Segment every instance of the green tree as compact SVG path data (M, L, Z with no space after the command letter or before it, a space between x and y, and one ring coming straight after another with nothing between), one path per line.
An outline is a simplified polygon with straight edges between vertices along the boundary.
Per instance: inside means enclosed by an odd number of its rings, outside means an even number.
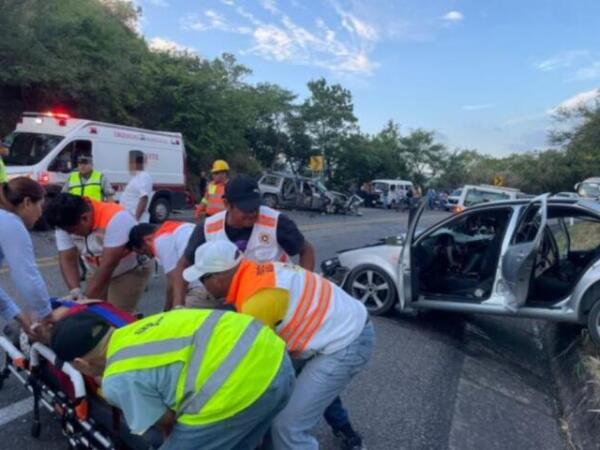
M302 105L300 110L302 119L305 123L306 131L312 142L312 151L316 154L324 155L326 163L326 171L330 179L334 169L339 162L343 140L351 133L356 131L357 118L354 116L351 92L338 84L330 84L323 78L315 81L311 81L307 84L311 95Z
M435 132L418 129L405 136L400 139L400 147L413 181L416 185L424 185L430 177L433 177L442 170L447 149L443 144L435 142Z

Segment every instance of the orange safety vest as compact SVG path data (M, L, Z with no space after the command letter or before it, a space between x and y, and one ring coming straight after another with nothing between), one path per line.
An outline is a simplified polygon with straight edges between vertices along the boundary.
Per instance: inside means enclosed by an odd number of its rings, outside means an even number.
M300 354L309 348L310 343L320 330L335 295L331 282L313 273L297 267L279 263L259 263L244 259L241 263L232 281L227 297L227 303L234 303L237 311L242 311L244 303L260 290L267 288L276 288L288 290L290 295L289 311L282 323L278 325L276 330L279 336L285 340L288 350L294 354Z
M93 216L93 220L91 232L90 234L95 234L97 240L102 242L96 242L103 245L103 238L107 227L109 223L116 214L124 210L123 206L110 202L102 202L85 197L86 200L91 204ZM85 260L93 266L100 266L100 255L95 255L87 247L84 256Z
M209 216L211 216L226 209L223 197L225 193L225 183L220 183L210 182L207 187L206 193L200 204L196 207L196 219L201 213L205 212Z

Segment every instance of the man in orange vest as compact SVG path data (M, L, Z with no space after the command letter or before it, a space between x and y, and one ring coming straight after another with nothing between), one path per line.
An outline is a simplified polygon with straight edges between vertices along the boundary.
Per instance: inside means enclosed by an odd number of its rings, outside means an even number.
M227 162L223 160L215 160L211 170L212 176L212 180L207 187L206 192L199 205L196 206L195 217L196 221L199 222L203 220L205 216L209 217L221 211L225 210L226 206L223 200L223 196L225 192L225 186L228 182L229 166Z
M149 261L144 264L140 264L135 254L127 250L126 246L129 239L129 232L136 224L134 217L121 206L114 203L99 202L88 198L65 193L61 193L51 200L46 211L46 220L51 227L56 228L56 242L59 253L59 263L64 280L70 290L71 298L105 299L124 311L135 312L137 304L145 288L151 271ZM88 270L88 276L85 291L80 287L79 266L78 260L81 254Z
M129 234L128 248L140 255L155 258L162 265L167 278L166 299L164 310L167 311L173 308L173 289L175 282L175 269L179 260L183 255L191 235L195 227L192 223L176 221L168 221L159 226L147 223L141 223L132 228ZM187 295L199 295L194 292L200 290L205 291L197 281L188 285Z
M189 282L199 280L215 298L224 298L226 303L233 305L238 312L254 316L275 330L284 341L289 352L302 368L298 376L292 396L283 411L272 421L272 436L274 447L278 449L318 449L318 441L310 434L327 407L365 366L371 357L374 340L374 330L363 304L349 295L339 287L317 274L287 263L259 263L244 258L239 249L231 242L221 240L205 243L196 250L194 265L184 271L184 278Z

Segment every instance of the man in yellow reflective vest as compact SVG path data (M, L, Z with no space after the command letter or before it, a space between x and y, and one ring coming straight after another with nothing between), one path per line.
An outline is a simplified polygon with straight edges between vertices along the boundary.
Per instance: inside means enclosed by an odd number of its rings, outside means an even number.
M78 170L71 173L66 183L63 187L62 191L66 193L87 197L97 201L112 201L112 197L114 193L110 184L105 175L93 168L93 161L91 155L80 155L77 160Z
M102 376L102 394L108 402L121 409L132 433L140 434L157 424L167 436L161 450L214 449L254 449L259 445L272 420L286 405L294 385L293 367L285 350L285 343L271 330L250 316L223 311L180 309L148 317L116 330L101 317L89 312L78 313L56 322L50 345L61 360L68 361L80 371L91 376Z
M8 148L6 147L1 143L0 144L0 183L2 183L8 181L5 166L3 159L3 157L8 156L9 152Z
M202 221L205 216L211 216L226 209L226 208L223 198L225 191L225 186L228 182L229 166L227 162L223 160L215 160L211 170L212 176L212 180L208 185L204 196L200 203L196 208L195 217L198 222Z

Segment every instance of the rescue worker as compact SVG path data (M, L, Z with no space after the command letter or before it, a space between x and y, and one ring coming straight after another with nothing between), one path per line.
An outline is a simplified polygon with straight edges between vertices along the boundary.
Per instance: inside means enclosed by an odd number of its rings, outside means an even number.
M225 187L228 182L229 166L225 160L215 160L211 169L212 181L208 183L205 193L200 203L196 208L195 215L197 222L201 222L205 216L209 217L226 209L226 206L223 200L223 196L225 192Z
M174 308L183 305L188 307L223 308L222 302L213 298L204 288L189 289L182 275L185 268L193 264L197 248L208 241L225 241L234 243L247 258L261 262L275 261L288 261L290 256L299 255L299 265L310 272L315 269L315 252L311 244L307 241L294 222L287 216L265 206L261 206L261 199L257 183L248 176L240 175L231 180L226 186L224 198L227 209L207 219L204 224L198 225L191 236L183 257L179 261L174 274ZM325 412L325 418L335 434L345 445L349 449L362 449L362 440L359 434L355 432L340 399L336 398Z
M128 248L141 255L156 259L158 263L162 265L167 278L165 311L173 308L173 287L175 283L174 271L179 260L183 255L191 235L195 227L192 223L173 221L168 221L159 226L145 223L139 224L132 228L129 234ZM196 281L195 283L190 283L186 296L206 295L200 283ZM196 293L197 289L202 292Z
M319 444L311 432L318 423L326 408L344 389L355 375L361 371L370 359L374 341L374 331L366 310L363 304L323 277L294 265L276 262L260 263L246 259L232 242L221 240L205 243L196 250L194 265L183 271L186 281L200 280L209 292L216 298L224 298L226 303L233 305L238 312L255 317L274 330L283 339L290 354L303 366L288 404L272 423L272 438L275 449L317 449Z
M144 153L139 150L133 150L129 152L129 171L132 178L124 189L120 197L119 201L122 206L134 216L136 221L142 223L150 221L149 206L149 202L153 192L153 181L151 175L145 170L146 164L146 159Z
M231 180L226 186L223 199L226 209L206 219L205 223L197 225L191 236L184 254L176 267L174 291L174 306L183 305L190 307L217 307L221 304L205 294L200 297L186 296L187 286L182 276L183 270L193 264L196 249L206 241L225 240L235 243L248 258L260 261L282 260L287 261L290 256L299 255L299 265L310 270L314 269L315 256L313 247L304 237L296 225L289 217L265 206L261 206L261 199L256 181L244 175L240 175Z
M93 160L91 155L82 154L78 156L77 161L78 166L76 171L72 172L62 189L62 192L70 193L74 195L84 196L97 201L112 201L114 192L106 176L99 171L95 170L93 166Z
M205 450L254 449L260 444L274 417L284 408L293 390L294 372L283 341L271 330L250 316L227 311L182 309L154 315L117 329L104 319L89 312L80 312L56 323L53 331L51 347L61 360L68 362L85 374L102 378L102 394L109 403L121 409L133 434L141 434L157 424L168 437L160 448L164 450L189 450L201 448Z
M7 181L7 177L5 165L3 159L3 157L5 157L9 155L9 149L0 142L0 183L3 183Z
M0 267L5 261L10 269L10 276L18 294L22 297L28 307L21 310L10 294L4 290L4 286L0 286L0 316L8 322L15 320L30 337L37 338L32 326L37 321L48 322L51 318L51 310L47 286L36 264L34 250L31 237L27 230L32 228L41 216L45 192L42 186L37 182L26 177L17 177L8 182L0 183Z
M149 261L144 264L140 264L135 254L126 249L130 231L136 224L134 217L119 204L100 202L83 197L62 193L52 199L45 211L46 220L51 227L56 228L56 243L59 253L59 263L63 277L73 299L77 299L85 297L95 299L105 299L119 308L131 313L135 312L137 304L144 290L151 272ZM80 285L78 258L80 254L83 258L89 274L84 292Z

